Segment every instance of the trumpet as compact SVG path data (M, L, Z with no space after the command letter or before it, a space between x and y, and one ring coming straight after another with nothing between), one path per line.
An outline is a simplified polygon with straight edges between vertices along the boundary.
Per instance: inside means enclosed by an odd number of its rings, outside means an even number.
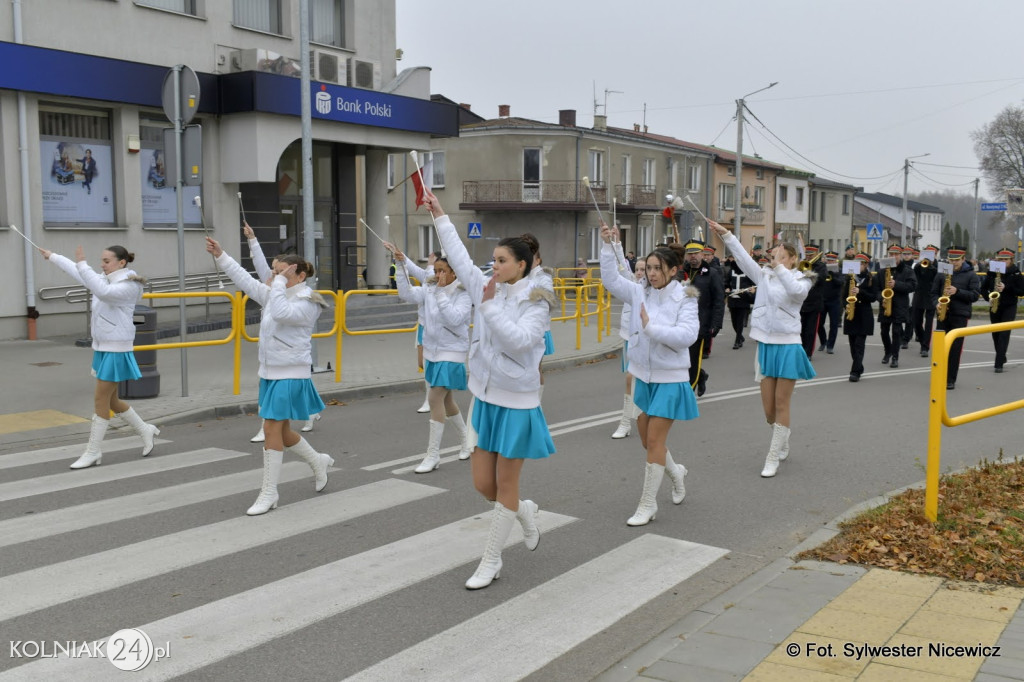
M848 321L853 319L856 311L857 296L852 294L852 290L855 286L855 281L853 273L847 275L849 279L848 286L848 294L846 301L845 317Z
M990 310L993 314L997 312L1000 298L1000 292L994 290L989 294L988 299L990 303ZM995 286L998 287L1001 282L1001 273L997 272L995 278Z
M919 264L921 268L926 268L930 267L930 260L926 259L922 259Z
M943 295L938 298L936 310L936 318L940 321L944 321L948 312L948 308L950 301L950 297L946 295ZM945 280L943 291L947 288L951 286L952 275L947 273Z
M814 264L824 255L824 251L819 251L819 253L809 259L801 260L798 264L798 270L802 272L808 271L813 268Z
M882 307L884 316L888 317L892 317L892 301L895 291L887 286L881 291L882 299ZM891 268L886 267L884 277L886 284L891 278Z

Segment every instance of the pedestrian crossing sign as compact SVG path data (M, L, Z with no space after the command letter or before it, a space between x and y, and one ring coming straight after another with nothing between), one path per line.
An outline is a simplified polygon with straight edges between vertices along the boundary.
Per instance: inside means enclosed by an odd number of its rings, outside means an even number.
M867 240L874 241L881 241L883 238L883 223L867 223L866 228Z
M482 223L476 222L469 222L468 225L468 238L474 239L475 238L482 238Z

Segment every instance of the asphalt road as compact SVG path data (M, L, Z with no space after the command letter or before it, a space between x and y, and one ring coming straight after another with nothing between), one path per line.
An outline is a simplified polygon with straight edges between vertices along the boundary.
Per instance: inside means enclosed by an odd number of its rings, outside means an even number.
M25 608L0 614L7 640L96 640L124 627L141 627L208 608L225 630L240 629L253 640L238 652L211 657L181 680L344 679L449 630L457 632L467 648L452 647L452 661L478 645L459 627L471 620L528 602L539 588L648 534L728 551L726 555L655 596L637 580L633 606L614 615L614 623L587 631L585 614L545 614L542 602L516 628L529 629L551 618L586 635L544 659L528 679L589 679L605 670L695 608L789 551L809 534L856 503L922 480L927 442L929 360L906 350L897 371L882 366L878 336L870 340L862 382L848 383L849 353L842 337L833 356L815 353L816 380L800 383L793 400L791 455L773 480L758 476L770 437L753 377L753 343L734 352L724 338L717 340L707 368L711 376L698 420L674 424L669 440L673 457L688 468L686 501L672 506L665 481L655 522L638 529L625 526L642 489L644 455L638 437L610 440L621 404L623 379L616 359L547 374L544 408L558 451L550 460L526 463L521 481L523 494L564 525L545 532L538 550L530 554L519 544L505 550L502 578L483 591L462 589L477 559L446 564L443 550L416 580L395 577L397 559L375 559L357 569L344 561L478 516L470 542L482 552L488 507L472 489L468 463L451 461L427 476L409 473L426 447L426 416L415 413L423 394L390 396L329 407L309 441L337 460L326 491L317 497L305 472L281 486L281 508L261 518L243 519L258 487L260 459L248 439L259 425L253 416L164 427L161 443L145 464L203 448L240 453L85 486L32 489L67 474L66 459L3 469L0 479L0 534L34 514L41 536L8 544L0 554L0 592L27 594ZM217 552L233 533L202 540L188 534L211 524L243 522L237 538L301 505L388 483L428 485L400 503L381 494L370 511L320 523L317 510L296 515L279 537ZM247 472L252 489L128 511L109 520L85 506L76 529L55 534L47 525L57 511ZM992 374L989 342L968 344L956 390L949 394L951 412L957 414L1019 399L1023 370L1018 364L1002 375ZM953 469L1021 451L1014 414L943 431L943 470ZM160 545L133 556L123 548L184 532L184 543L164 569L132 577ZM326 608L326 615L281 634L263 635L282 619L273 610L284 605L299 612ZM396 585L334 613L329 606L363 583ZM105 454L102 466L88 472L112 472L140 463L135 447ZM323 580L290 592L264 592L268 586L323 567ZM501 652L510 659L538 657L530 646ZM0 657L0 679L10 672L25 661ZM634 599L634 583L613 584L616 591ZM1024 350L1024 333L1011 342L1010 358ZM232 615L243 618L244 627L230 626ZM146 670L159 678L160 660ZM456 445L448 433L443 445Z

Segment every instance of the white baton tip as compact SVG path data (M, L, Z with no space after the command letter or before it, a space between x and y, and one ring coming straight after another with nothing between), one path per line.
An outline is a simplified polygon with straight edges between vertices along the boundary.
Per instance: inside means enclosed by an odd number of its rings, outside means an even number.
M583 176L582 181L585 184L583 185L589 186L590 184L589 177L587 176Z
M242 198L242 194L239 190L239 192L237 192L237 196L240 200Z

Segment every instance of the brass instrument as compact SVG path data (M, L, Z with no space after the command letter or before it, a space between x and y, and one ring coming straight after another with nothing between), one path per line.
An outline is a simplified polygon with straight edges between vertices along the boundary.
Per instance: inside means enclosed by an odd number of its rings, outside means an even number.
M950 301L950 296L943 295L938 298L936 310L936 318L940 321L944 321L947 314ZM943 291L951 286L952 275L947 273L945 280Z
M824 255L824 251L819 251L815 256L809 259L801 260L798 264L798 270L802 272L808 271L813 268L814 264Z
M848 288L848 294L846 301L845 318L848 320L853 320L855 313L857 300L857 296L851 294L852 290L855 286L855 275L851 273L847 275L849 279Z
M884 274L884 280L886 283L886 288L883 289L881 293L882 297L882 307L884 316L888 317L892 317L892 301L894 294L894 290L888 287L888 282L891 278L891 268L887 267Z
M929 267L931 262L927 259L922 259L920 262L920 266L925 269Z
M997 312L1000 296L1000 292L993 290L988 297L990 304L990 310L993 314ZM1001 273L996 272L994 287L998 287L1001 282Z

